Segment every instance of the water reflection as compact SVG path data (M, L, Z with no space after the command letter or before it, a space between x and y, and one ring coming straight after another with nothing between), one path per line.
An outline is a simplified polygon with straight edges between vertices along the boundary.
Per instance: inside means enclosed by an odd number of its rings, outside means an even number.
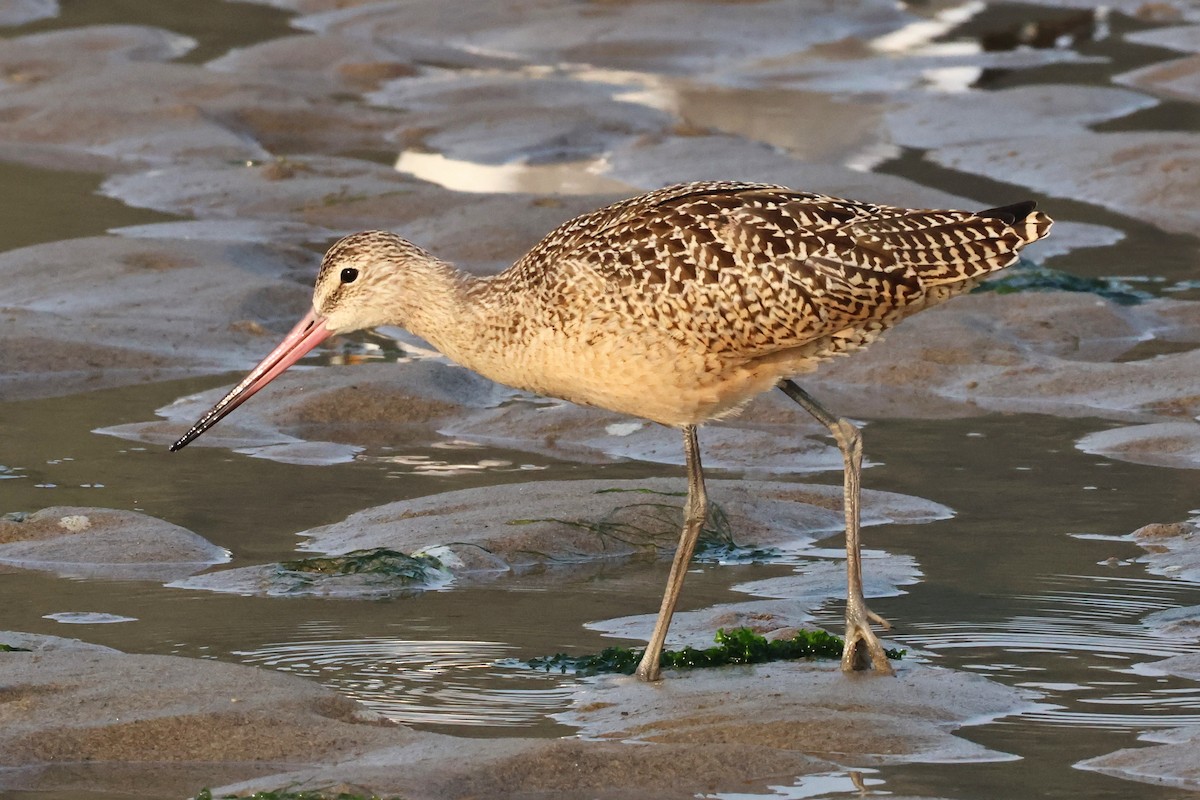
M412 475L457 476L475 473L537 471L548 469L547 465L515 462L509 459L499 458L496 453L477 443L459 439L453 439L433 443L423 452L410 452L401 453L389 452L392 448L379 448L385 452L359 455L356 460L364 463L379 464L387 468L386 477L392 479L402 479ZM448 455L452 453L468 454L474 451L484 451L476 458ZM437 456L441 453L447 454L443 459Z
M456 191L493 193L580 194L628 193L631 189L628 184L603 176L608 166L604 157L578 162L531 165L524 163L512 163L491 165L450 158L441 154L408 150L399 154L394 167L397 171Z
M420 454L399 454L386 456L364 457L363 460L399 467L401 469L389 469L386 476L390 478L402 478L409 475L459 476L475 472L504 472L545 470L547 466L531 464L515 464L510 461L499 459L484 459L474 462L450 462L433 458Z
M232 653L244 662L304 675L359 701L371 709L397 722L486 727L528 726L540 723L547 714L561 710L569 701L570 681L528 671L507 670L496 666L497 661L511 655L514 649L507 644L483 641L418 641L396 638L313 640L268 644L258 648Z
M784 800L799 800L845 794L859 796L866 794L875 794L871 789L882 785L886 782L876 777L868 777L876 774L875 770L864 769L846 772L819 773L800 777L790 786L774 785L767 787L768 793L755 793L727 792L701 795L706 800L760 800L764 798L780 798Z
M83 625L110 624L137 621L137 618L99 612L74 611L76 612L59 612L43 615L43 619L50 619L62 624Z
M348 335L339 337L337 347L319 350L312 362L325 366L333 366L356 365L370 362L403 363L411 360L410 356L400 344L390 337L373 332Z
M898 641L936 653L950 651L977 651L980 661L960 652L954 659L964 659L961 668L1046 692L1051 702L1006 721L1007 725L1033 722L1055 726L1087 726L1111 730L1133 730L1200 724L1200 688L1192 682L1160 674L1149 686L1145 680L1133 682L1120 676L1147 674L1143 662L1200 651L1200 644L1141 624L1148 613L1180 605L1190 587L1149 579L1057 574L1046 579L1052 591L1012 597L1015 615L990 621L915 623L911 633L895 636ZM1013 680L1029 673L1040 674L1037 680ZM1052 704L1056 698L1069 705ZM1071 680L1055 680L1059 674Z
M948 42L936 41L978 14L986 8L986 4L972 0L940 10L929 19L917 20L885 35L877 37L869 43L872 50L893 55L960 55L978 53L984 48L977 41L959 40Z

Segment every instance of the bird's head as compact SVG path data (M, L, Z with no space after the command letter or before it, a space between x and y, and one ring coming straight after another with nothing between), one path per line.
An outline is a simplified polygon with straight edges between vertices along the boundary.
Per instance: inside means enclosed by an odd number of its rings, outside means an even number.
M314 312L331 333L342 333L389 324L404 325L405 303L414 299L414 292L408 290L406 277L435 259L426 252L398 235L384 231L367 231L348 236L335 243L326 253L314 287L313 304Z
M382 231L368 231L347 236L333 245L326 254L315 284L312 308L284 338L282 342L235 387L206 413L169 449L177 451L199 436L331 335L387 324L405 324L411 304L421 302L421 291L409 291L409 283L421 284L420 275L428 273L428 265L437 263L429 254L397 235Z

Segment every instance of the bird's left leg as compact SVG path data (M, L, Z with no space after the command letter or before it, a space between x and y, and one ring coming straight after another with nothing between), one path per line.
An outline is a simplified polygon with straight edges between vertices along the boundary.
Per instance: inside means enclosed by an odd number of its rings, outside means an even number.
M846 614L847 626L842 661L843 671L864 670L873 665L876 672L889 675L894 673L882 646L869 625L873 621L887 629L891 627L889 623L866 606L863 593L860 539L860 514L862 438L857 427L844 418L836 417L791 380L782 380L779 385L785 393L829 429L842 454L844 463L844 508L846 529L847 575L848 584Z
M657 681L660 677L660 660L667 633L708 509L696 427L688 424L683 429L688 486L684 525L670 571L668 581L657 620L648 645L636 672L637 677L644 681Z

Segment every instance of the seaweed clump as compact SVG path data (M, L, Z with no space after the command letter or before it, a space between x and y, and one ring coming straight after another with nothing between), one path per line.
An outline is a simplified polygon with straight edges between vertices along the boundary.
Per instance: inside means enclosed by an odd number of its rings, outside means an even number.
M770 640L748 628L741 627L727 631L719 629L715 636L716 646L703 649L688 647L676 651L668 650L662 653L660 663L663 669L688 669L800 659L840 659L844 643L842 638L822 630L802 630L790 639ZM645 650L610 646L595 655L573 656L561 653L528 661L528 666L546 671L572 672L582 675L605 673L633 674ZM885 651L889 659L900 659L906 651L892 648Z
M681 506L672 503L640 502L617 507L608 517L597 521L556 518L534 518L508 520L507 525L525 525L537 523L553 523L590 532L606 542L617 542L636 550L673 545L682 523ZM706 519L702 525L693 559L702 563L777 563L786 559L786 554L776 548L737 544L733 536L731 523L719 504L710 501ZM686 492L663 491L646 488L622 488L599 489L595 494L627 493L672 498L686 498ZM636 522L625 520L633 511Z
M406 582L418 583L425 582L444 569L442 562L435 557L424 554L409 555L401 552L384 548L351 551L341 555L309 558L280 562L279 569L289 572L338 576L367 574L384 575Z
M249 796L226 795L219 797L214 797L209 788L204 788L197 794L193 800L386 800L373 794L369 796L344 792L340 792L335 795L326 794L320 791L305 791L295 792L287 790L261 791ZM391 798L387 800L401 800L398 798Z
M1041 266L1037 266L1022 262L1018 267L1005 271L999 276L982 283L974 289L973 293L993 292L999 294L1010 294L1029 291L1064 291L1096 294L1119 305L1135 305L1151 297L1148 293L1136 290L1127 283L1117 279L1084 277Z

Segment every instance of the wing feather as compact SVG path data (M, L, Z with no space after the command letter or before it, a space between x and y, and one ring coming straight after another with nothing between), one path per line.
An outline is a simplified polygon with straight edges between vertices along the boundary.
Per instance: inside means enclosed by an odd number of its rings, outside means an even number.
M586 308L587 325L622 328L653 327L705 352L746 358L825 342L834 350L862 346L907 314L972 287L983 275L1014 262L1020 247L1047 234L1051 222L1028 203L974 213L949 210L915 210L853 201L766 184L715 182L674 186L609 206L565 223L545 238L504 276L545 294L542 305L551 311ZM589 303L551 301L580 290L595 294Z

